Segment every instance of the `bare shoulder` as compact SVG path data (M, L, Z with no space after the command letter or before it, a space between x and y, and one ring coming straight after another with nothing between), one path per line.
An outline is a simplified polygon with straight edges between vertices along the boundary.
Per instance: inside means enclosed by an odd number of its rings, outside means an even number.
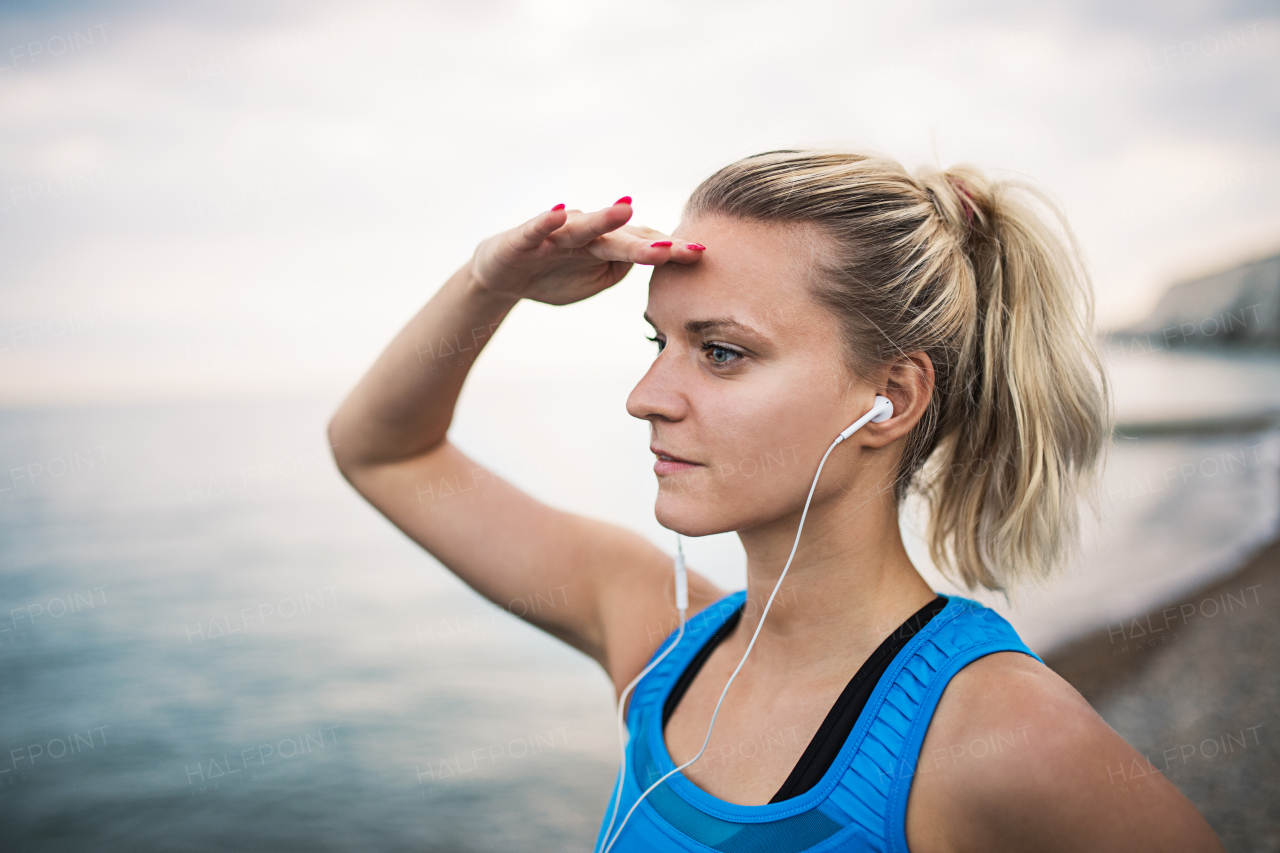
M1081 851L1222 851L1219 841L1198 811L1159 770L1121 738L1071 685L1039 661L1015 651L987 655L963 668L948 684L930 722L913 779L906 818L908 843L913 853L937 853L974 850Z
M602 597L601 604L605 634L606 659L603 664L615 686L615 695L619 696L625 688L642 670L664 640L679 628L679 614L675 606L674 575L669 557L644 571L637 571L614 579ZM728 594L691 567L688 572L689 609L686 615L689 621Z

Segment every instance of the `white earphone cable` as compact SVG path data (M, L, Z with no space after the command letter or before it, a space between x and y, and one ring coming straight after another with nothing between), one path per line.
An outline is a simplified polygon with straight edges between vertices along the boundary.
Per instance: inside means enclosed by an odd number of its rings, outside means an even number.
M617 831L601 853L607 853L620 835L628 820L645 797L670 776L689 767L701 757L708 744L721 706L730 687L752 650L776 595L794 558L807 512L823 467L828 456L837 445L868 421L875 413L874 409L834 440L823 456L807 497L791 552L767 602L747 649L725 686L715 707L707 733L701 748L693 758L663 775L646 790L631 807ZM620 801L622 786L625 782L625 776L619 776L618 792ZM683 632L683 610L681 616L681 632ZM623 762L625 766L625 746L623 752ZM616 818L616 803L613 817ZM614 822L611 818L610 831ZM674 642L668 651L676 646ZM608 837L607 829L603 837Z
M619 700L617 723L621 753L621 759L617 785L617 792L609 825L602 837L607 839L615 821L625 779L626 763L626 731L624 723L624 712L628 695L647 674L660 663L679 644L685 630L687 602L682 601L682 597L677 590L677 604L685 603L685 607L679 608L679 628L675 639L665 651L647 666L625 688ZM679 534L677 534L678 557L677 570L679 576L683 561L683 552ZM677 587L681 583L677 579Z

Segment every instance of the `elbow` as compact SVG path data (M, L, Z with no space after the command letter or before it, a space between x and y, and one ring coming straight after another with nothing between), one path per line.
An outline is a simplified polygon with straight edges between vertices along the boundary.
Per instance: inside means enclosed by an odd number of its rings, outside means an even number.
M340 424L341 418L341 411L332 417L328 423L326 433L330 452L339 471L348 479L355 462L353 458L351 442Z
M384 430L340 408L331 418L327 426L327 438L331 455L339 471L354 486L360 474L373 468L405 462L422 456L442 446L445 442L445 436L422 446L406 448L399 443L394 435L388 437Z

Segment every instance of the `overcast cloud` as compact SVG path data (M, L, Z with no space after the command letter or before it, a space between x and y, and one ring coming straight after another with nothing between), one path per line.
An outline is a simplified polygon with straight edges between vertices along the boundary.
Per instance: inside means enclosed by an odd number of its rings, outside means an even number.
M1172 279L1279 249L1280 18L1272 5L1099 3L1034 9L1022 4L882 3L619 3L566 1L544 3L64 4L6 7L0 24L0 405L262 394L339 394L355 380L390 336L484 238L559 202L590 209L632 194L638 221L669 232L685 195L717 166L756 151L817 143L876 149L911 165L968 162L1027 175L1062 200L1095 273L1101 323L1114 326L1140 316ZM520 305L481 363L506 376L570 369L626 392L653 356L641 315L649 270L640 267L612 291L568 309Z

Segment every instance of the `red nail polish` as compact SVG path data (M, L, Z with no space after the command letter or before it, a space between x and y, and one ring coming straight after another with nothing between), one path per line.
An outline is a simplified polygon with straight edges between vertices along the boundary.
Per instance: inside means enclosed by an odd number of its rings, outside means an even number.
M695 250L702 251L706 249L706 247L698 243L688 243L687 246L690 249Z
M562 204L558 204L551 209L552 211L560 210L565 208L565 204L561 203Z
M651 244L652 247L668 247L672 245L672 241L659 241Z
M614 204L626 204L630 205L632 202L632 198L629 196L623 196L617 200Z

